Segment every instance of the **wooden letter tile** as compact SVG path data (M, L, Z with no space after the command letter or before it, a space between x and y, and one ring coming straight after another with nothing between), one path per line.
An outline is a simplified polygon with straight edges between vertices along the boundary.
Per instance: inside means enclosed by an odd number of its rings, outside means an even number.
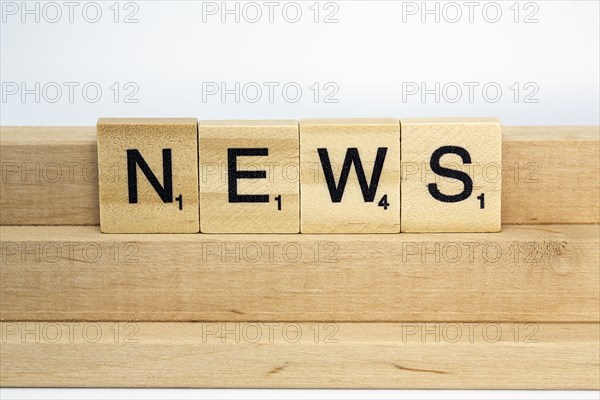
M299 233L299 149L298 122L293 120L280 120L278 121L200 121L199 127L201 233Z
M400 128L398 119L313 119L300 121L301 187L301 233L400 233Z
M97 123L100 212L101 231L107 233L190 233L199 232L197 131L197 119L188 118L158 119L153 118L133 119L102 119Z
M496 232L501 230L501 163L502 143L500 122L496 119L490 118L466 118L462 119L401 119L402 169L401 205L402 209L402 232Z

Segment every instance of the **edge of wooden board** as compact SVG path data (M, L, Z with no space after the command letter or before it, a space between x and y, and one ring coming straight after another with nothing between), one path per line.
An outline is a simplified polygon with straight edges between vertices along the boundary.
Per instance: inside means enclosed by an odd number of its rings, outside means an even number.
M63 143L84 144L96 144L96 126L15 126L1 125L0 130L0 144L59 144ZM595 141L600 140L600 126L592 125L518 125L512 126L502 125L502 135L504 141L574 140ZM224 120L199 120L200 124L222 123ZM235 120L228 121L235 124ZM240 121L244 122L254 122L252 121Z
M0 227L2 262L0 266L0 320L15 320L260 321L482 321L595 322L600 320L600 287L598 269L600 254L599 225L505 225L500 233L364 235L272 235L100 234L98 227Z
M6 387L157 387L274 388L353 388L410 389L599 389L600 360L599 324L470 323L316 323L136 323L2 322L0 385Z

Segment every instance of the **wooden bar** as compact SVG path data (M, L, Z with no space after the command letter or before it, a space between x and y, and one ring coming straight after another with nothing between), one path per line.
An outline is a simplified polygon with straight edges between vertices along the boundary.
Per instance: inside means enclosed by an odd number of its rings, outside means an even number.
M484 389L599 389L599 324L571 323L564 324L498 323L287 323L148 323L2 322L0 385L6 387L170 387L273 388Z
M0 130L1 178L0 183L0 225L99 225L99 207L96 127L10 127L2 126Z
M99 225L96 138L95 127L0 127L0 149L2 169L0 184L0 225ZM600 223L599 192L600 173L599 126L520 126L510 127L503 127L502 224L565 224ZM413 166L405 166L404 173L413 173ZM107 169L106 174L118 173Z
M598 272L599 246L598 225L505 225L500 233L459 234L319 235L278 235L100 234L98 227L1 227L0 316L1 320L172 321L373 321L390 322L413 321L478 321L583 322L599 321L600 278Z
M600 126L504 126L503 134L502 224L541 224L600 223Z

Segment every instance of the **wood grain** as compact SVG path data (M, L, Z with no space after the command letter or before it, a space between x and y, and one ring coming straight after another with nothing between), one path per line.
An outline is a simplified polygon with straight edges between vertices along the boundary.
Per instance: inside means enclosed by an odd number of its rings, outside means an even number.
M19 387L184 387L295 388L506 389L599 389L599 329L597 324L572 323L568 324L442 323L338 323L320 324L208 323L77 323L3 322L2 327L0 385Z
M299 148L298 122L294 120L228 120L224 121L199 121L200 190L201 232L206 233L298 233L300 228ZM264 173L264 178L244 178L234 179L236 195L240 197L245 195L258 196L267 196L266 201L252 201L248 198L234 203L229 199L230 191L228 151L253 149L263 151L263 156L235 155L235 171L252 171L256 173Z
M97 125L98 139L99 190L100 210L100 228L103 233L199 233L198 136L197 120L193 118L100 118ZM130 196L129 191L133 186L135 181L135 201ZM139 159L135 159L127 153L132 150L137 151ZM131 160L135 160L131 170L129 164ZM144 172L142 166L146 166L149 170ZM127 178L130 174L138 180ZM155 180L153 188L150 178Z
M495 118L414 118L401 120L402 152L401 232L499 232L501 227L502 140L500 122ZM451 178L450 172L456 172L462 174ZM434 169L437 164L439 171L435 174Z
M600 223L600 126L503 126L503 151L502 224L575 224ZM2 178L0 182L0 225L99 225L96 138L95 127L18 127L2 126L0 130L0 159L2 167Z
M501 233L361 235L185 235L101 234L97 227L1 227L0 316L1 320L32 320L263 321L491 321L580 322L599 321L599 227L595 225L542 225L538 226L504 226Z
M600 223L600 126L555 127L533 126L521 126L519 127L503 127L502 224L591 223Z
M62 224L81 225L99 225L99 201L96 132L96 127L10 127L2 126L0 130L0 158L2 170L0 184L0 225L58 225Z
M398 119L386 118L384 119L305 119L300 121L301 233L400 233L400 125ZM351 147L356 153L356 159L352 159ZM345 172L347 181L344 186L342 176Z

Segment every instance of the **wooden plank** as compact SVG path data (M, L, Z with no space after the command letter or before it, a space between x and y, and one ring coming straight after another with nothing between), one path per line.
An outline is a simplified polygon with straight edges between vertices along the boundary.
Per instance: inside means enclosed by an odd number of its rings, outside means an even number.
M597 225L540 225L536 226L504 226L501 233L362 235L188 235L100 234L98 227L1 227L0 316L1 320L41 320L248 321L490 321L581 322L599 321L600 292L598 266L600 250Z
M573 323L567 324L447 323L288 323L142 323L4 322L2 326L0 385L18 387L176 387L296 388L501 389L599 389L599 329L597 324Z
M0 225L58 225L62 224L77 225L99 225L99 208L96 127L0 127L0 155L2 175L0 182Z
M2 178L0 182L0 225L99 225L96 140L95 127L5 127L0 127L0 155L2 167ZM504 126L503 134L502 223L509 224L600 223L600 134L598 126L534 127L514 127Z
M600 223L600 126L553 127L533 126L522 126L518 127L503 127L502 224Z

